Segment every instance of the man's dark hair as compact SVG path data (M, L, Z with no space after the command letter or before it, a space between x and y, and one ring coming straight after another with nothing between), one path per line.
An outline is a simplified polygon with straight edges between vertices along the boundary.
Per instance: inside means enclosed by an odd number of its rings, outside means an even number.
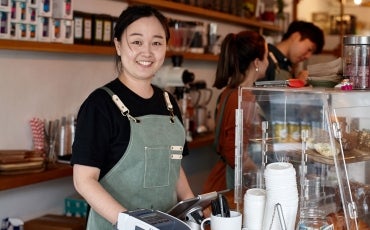
M289 38L293 33L298 32L299 32L301 36L301 40L306 39L308 39L316 45L315 55L321 53L324 45L324 34L322 30L317 26L310 22L300 21L293 21L289 26L287 32L284 34L282 39L283 41Z

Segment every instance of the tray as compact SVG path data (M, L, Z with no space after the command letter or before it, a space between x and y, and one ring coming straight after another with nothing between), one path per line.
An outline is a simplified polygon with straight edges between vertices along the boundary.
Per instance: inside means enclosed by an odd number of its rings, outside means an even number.
M43 152L39 152L27 150L0 150L0 164L11 164L22 163L37 162L44 161L45 159L44 154Z
M302 144L298 142L294 143L280 143L268 144L268 152L270 153L279 152L283 152L295 159L296 158L301 156L302 150ZM370 152L363 151L356 148L351 150L344 150L344 158L347 163L353 163L366 161L370 161ZM319 153L313 149L306 150L308 160L315 161L321 163L330 165L334 165L334 156L326 156ZM340 157L339 153L336 157Z
M0 175L18 175L22 174L39 173L45 171L46 167L41 167L43 168L29 169L16 170L8 171L0 171Z
M46 167L45 160L43 152L39 152L28 150L0 150L0 175L11 175L31 173L40 172L44 171Z
M33 162L20 163L8 164L0 164L0 171L6 171L23 170L36 169L41 168L43 167L44 163L43 161L37 161Z
M22 163L35 162L44 161L45 160L43 152L38 152L27 150L0 150L0 164L5 164Z

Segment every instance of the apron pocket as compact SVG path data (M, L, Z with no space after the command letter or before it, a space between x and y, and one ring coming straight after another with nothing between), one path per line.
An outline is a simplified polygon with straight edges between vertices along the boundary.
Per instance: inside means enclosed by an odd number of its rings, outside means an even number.
M145 161L144 184L144 188L163 187L170 185L170 175L171 168L175 169L174 172L178 172L180 167L182 156L182 150L183 150L182 146L172 146L170 147L145 147ZM178 173L177 175L171 175L172 176L178 177Z
M145 147L145 161L144 184L144 188L160 187L169 186L169 180L170 164L169 155L170 155L168 147Z

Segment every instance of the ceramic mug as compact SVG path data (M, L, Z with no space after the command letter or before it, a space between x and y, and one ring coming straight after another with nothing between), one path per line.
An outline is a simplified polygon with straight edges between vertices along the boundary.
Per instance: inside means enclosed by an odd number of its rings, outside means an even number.
M234 211L230 211L230 217L222 217L219 215L216 216L212 215L201 222L201 230L205 230L205 226L204 228L205 223L209 222L210 220L211 230L241 230L242 226L242 217L241 213Z

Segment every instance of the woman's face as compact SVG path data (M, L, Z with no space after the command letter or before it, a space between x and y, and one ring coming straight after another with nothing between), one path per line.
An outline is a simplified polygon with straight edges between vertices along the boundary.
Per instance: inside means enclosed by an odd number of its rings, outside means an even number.
M122 77L131 78L138 80L147 80L151 81L151 79L164 62L167 44L166 41L165 32L162 26L156 17L153 16L149 17L143 17L131 23L123 33L120 42L115 37L115 45L118 56L120 56L122 65Z

